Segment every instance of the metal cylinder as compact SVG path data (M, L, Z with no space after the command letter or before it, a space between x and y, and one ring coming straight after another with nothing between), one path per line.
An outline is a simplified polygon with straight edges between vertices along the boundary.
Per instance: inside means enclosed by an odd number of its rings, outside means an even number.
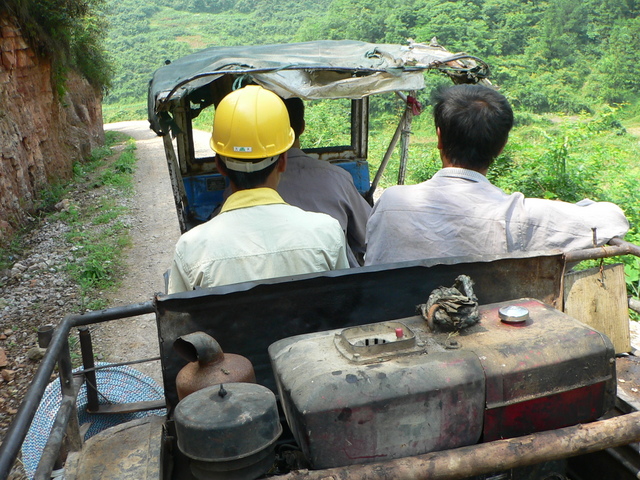
M251 480L261 476L270 469L275 458L274 450L276 441L282 432L275 395L267 388L258 384L240 383L233 383L228 385L218 385L199 390L178 403L174 414L178 447L183 454L190 458L191 469L194 476L200 480L219 480L232 478L240 480Z
M41 348L47 348L52 338L54 330L54 326L50 324L45 324L47 325L42 325L38 327L37 332L38 346Z
M176 378L176 385L178 396L180 400L194 392L213 385L241 382L246 383L255 383L256 379L253 367L250 361L244 357L234 354L225 354L216 340L204 332L195 332L178 338L174 343L174 349L186 360L190 361L178 374Z

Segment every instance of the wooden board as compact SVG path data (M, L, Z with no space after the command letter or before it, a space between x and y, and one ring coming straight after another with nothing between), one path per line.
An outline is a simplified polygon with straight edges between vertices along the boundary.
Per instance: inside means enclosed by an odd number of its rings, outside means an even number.
M613 265L605 265L602 273L598 267L566 274L564 278L564 311L569 315L605 334L610 338L617 353L631 352L630 338L628 304L623 264L615 264Z

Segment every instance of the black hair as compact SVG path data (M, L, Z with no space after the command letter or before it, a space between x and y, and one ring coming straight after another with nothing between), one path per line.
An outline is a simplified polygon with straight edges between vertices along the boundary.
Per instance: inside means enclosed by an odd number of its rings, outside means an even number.
M435 125L439 129L443 154L452 165L477 170L487 169L507 143L509 133L513 125L513 111L506 98L495 89L481 85L462 84L447 88L436 92L433 112Z
M255 172L242 172L229 169L222 160L219 162L219 166L228 177L231 182L240 190L256 188L264 184L269 176L282 159L280 158L270 165L263 169Z
M304 116L305 110L304 104L301 99L296 97L285 99L283 100L288 111L291 126L293 130L297 139L303 133L305 126Z

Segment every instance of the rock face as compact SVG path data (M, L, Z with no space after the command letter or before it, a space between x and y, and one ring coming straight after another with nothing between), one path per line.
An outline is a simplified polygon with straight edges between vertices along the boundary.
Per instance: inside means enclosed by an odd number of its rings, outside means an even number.
M0 13L0 238L12 233L28 216L33 209L39 193L52 183L71 178L73 163L86 157L92 149L104 143L104 133L102 123L101 92L92 87L85 79L72 72L68 76L64 97L60 99L51 80L51 62L37 54L22 36L19 28L12 17Z

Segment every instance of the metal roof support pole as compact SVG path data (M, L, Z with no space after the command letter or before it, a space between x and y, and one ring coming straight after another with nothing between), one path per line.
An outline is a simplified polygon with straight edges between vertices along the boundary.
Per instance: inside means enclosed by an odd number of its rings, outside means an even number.
M352 100L351 105L351 143L357 159L366 159L368 155L368 138L369 116L369 97Z
M401 141L400 160L397 184L400 185L404 185L405 181L407 164L408 160L411 129L413 114L412 106L407 101L407 97L400 92L396 92L399 97L405 102L405 113L402 118ZM416 95L415 91L411 91L410 94L413 98Z
M383 158L383 159L371 185L370 189L364 197L372 204L373 195L390 158L403 130L407 117L412 115L411 110L409 109L405 109Z
M178 153L178 158L185 161L178 165L183 176L192 172L192 162L195 156L192 140L192 129L189 106L189 102L188 98L182 98L179 105L173 112L173 118L177 128L174 134L176 141Z
M181 177L178 173L180 168L178 163L170 133L163 136L163 141L171 183L174 200L176 207L181 233L183 233L187 230L186 219L186 209L187 199L183 181Z

